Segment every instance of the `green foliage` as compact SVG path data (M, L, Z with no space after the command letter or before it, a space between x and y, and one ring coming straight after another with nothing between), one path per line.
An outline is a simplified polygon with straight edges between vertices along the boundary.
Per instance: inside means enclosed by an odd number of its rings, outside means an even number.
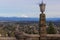
M50 34L56 34L57 32L54 27L53 23L51 22L50 21L48 26L49 26L47 29L47 33Z
M11 25L7 25L1 29L0 30L0 34L3 34L4 36L7 35L11 37L14 37L15 35L14 36L15 26ZM11 32L10 33L10 31L11 31Z
M30 34L38 34L39 33L37 29L36 31L36 27L29 27L23 32Z
M7 32L4 30L0 29L0 34L1 36L5 36L6 37Z
M14 37L15 36L14 32L12 32L10 33L11 37Z

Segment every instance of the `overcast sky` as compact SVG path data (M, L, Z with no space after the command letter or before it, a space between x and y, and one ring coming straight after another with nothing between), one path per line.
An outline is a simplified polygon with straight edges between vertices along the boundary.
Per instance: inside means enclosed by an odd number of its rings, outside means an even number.
M0 0L0 17L39 17L40 11L39 6L39 2L40 4L42 0ZM49 17L55 18L60 17L60 0L44 0L44 3L46 3L46 12L45 10L46 17L51 18Z

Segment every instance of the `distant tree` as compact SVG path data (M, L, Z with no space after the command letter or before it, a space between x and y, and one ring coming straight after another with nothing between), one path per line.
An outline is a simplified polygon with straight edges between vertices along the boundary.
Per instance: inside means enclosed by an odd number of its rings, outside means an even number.
M56 34L57 32L54 27L53 23L51 22L50 21L48 26L49 26L47 29L47 33L50 34Z

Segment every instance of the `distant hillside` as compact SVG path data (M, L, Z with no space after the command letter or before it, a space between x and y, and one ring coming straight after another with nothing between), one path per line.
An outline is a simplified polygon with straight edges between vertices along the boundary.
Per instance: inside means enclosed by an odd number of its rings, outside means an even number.
M19 17L21 18L17 17L0 17L0 21L38 21L40 19L36 18L25 18Z
M39 18L27 18L19 17L21 18L17 17L0 17L0 21L39 21ZM60 18L46 18L47 21L59 21L60 23Z
M47 18L46 20L48 21L59 22L60 22L60 18Z

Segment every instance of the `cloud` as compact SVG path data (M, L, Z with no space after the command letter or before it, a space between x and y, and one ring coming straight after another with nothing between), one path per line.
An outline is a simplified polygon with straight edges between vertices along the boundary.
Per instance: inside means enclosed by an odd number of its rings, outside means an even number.
M27 18L28 16L24 14L19 17L23 17Z

